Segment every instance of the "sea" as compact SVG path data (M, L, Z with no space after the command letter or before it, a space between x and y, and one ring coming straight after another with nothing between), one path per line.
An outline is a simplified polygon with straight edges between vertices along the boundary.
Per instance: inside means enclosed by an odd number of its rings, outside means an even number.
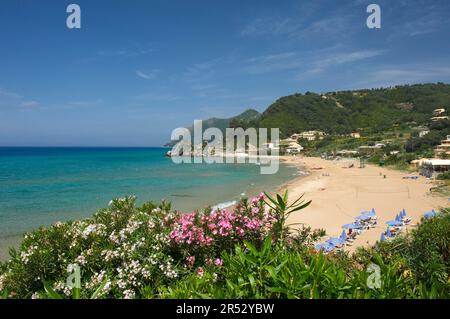
M243 164L175 164L171 159L164 156L169 149L163 148L106 148L62 147L55 148L39 147L0 147L0 259L4 259L9 246L17 245L18 239L25 233L41 226L48 226L56 222L91 217L96 210L107 206L111 199L128 195L136 195L138 204L151 200L158 202L164 199L171 202L173 209L188 212L195 210L201 210L208 206L227 207L244 196L252 196L264 191L272 192L299 174L298 168L281 163L278 173L271 175L260 175L260 166L251 163Z

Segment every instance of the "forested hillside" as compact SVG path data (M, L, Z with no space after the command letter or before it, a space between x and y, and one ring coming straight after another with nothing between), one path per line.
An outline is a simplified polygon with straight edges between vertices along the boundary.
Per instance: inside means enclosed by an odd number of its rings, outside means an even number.
M296 94L280 98L267 109L255 123L258 127L276 127L280 128L282 136L286 136L296 132L313 129L319 129L331 134L343 134L362 129L369 132L379 132L397 123L416 122L420 124L430 120L433 110L442 107L447 109L450 105L450 85L440 83L436 84L427 84L400 86L390 88L350 91L331 92L323 94L319 94L308 92L304 94Z

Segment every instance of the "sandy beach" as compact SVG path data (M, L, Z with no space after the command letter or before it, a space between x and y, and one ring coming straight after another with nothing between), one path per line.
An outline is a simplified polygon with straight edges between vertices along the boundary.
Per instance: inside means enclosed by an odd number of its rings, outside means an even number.
M448 199L430 194L429 190L433 186L433 182L421 176L417 180L407 179L401 179L405 176L420 176L416 173L411 174L382 167L366 164L364 168L359 168L359 161L354 161L354 168L347 168L352 160L329 161L319 158L297 157L284 157L283 161L307 168L311 175L297 178L283 187L281 191L288 189L291 201L304 194L305 200L312 200L311 205L303 210L291 216L290 223L303 223L312 227L325 229L328 236L339 236L342 231L341 225L353 222L355 217L362 211L366 211L374 208L378 216L378 223L377 227L363 232L347 250L353 252L357 246L372 245L379 239L382 232L386 230L386 222L393 219L404 208L412 221L405 231L410 229L419 222L424 213L430 210L448 206Z

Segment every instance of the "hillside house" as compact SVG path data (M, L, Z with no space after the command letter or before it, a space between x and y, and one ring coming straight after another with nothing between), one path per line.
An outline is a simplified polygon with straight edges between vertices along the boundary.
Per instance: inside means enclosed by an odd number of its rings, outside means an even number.
M439 174L445 172L450 171L450 160L436 159L430 159L422 162L421 171L422 176L431 177L435 175L435 174Z
M447 135L447 138L444 140L442 140L440 145L436 146L435 151L435 155L438 157L444 155L442 154L450 155L450 135Z
M446 109L445 111L445 108L440 108L433 110L432 114L436 117L441 115L441 114L445 113Z
M295 134L294 134L290 137L292 138L296 137L294 138L298 139L300 138L305 139L309 141L313 141L317 139L322 139L324 138L326 134L324 132L315 130L311 130L313 131L306 131L301 133Z
M449 120L449 116L436 116L438 117L433 117L430 119L434 122L438 121Z
M287 154L292 154L290 155L299 154L303 149L303 147L299 144L295 142L291 142L285 149Z

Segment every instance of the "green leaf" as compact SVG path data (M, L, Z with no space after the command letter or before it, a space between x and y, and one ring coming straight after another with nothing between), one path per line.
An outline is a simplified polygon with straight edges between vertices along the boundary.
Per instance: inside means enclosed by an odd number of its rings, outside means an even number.
M97 299L100 294L106 285L108 280L108 279L105 275L105 278L101 284L92 295L90 299Z
M43 281L44 289L47 295L50 299L63 299L63 297L59 294L45 281Z
M312 201L310 199L310 201L304 204L293 209L289 211L289 214L293 212L301 210L305 208L310 205Z
M73 288L72 291L72 295L73 299L80 299L80 288Z

